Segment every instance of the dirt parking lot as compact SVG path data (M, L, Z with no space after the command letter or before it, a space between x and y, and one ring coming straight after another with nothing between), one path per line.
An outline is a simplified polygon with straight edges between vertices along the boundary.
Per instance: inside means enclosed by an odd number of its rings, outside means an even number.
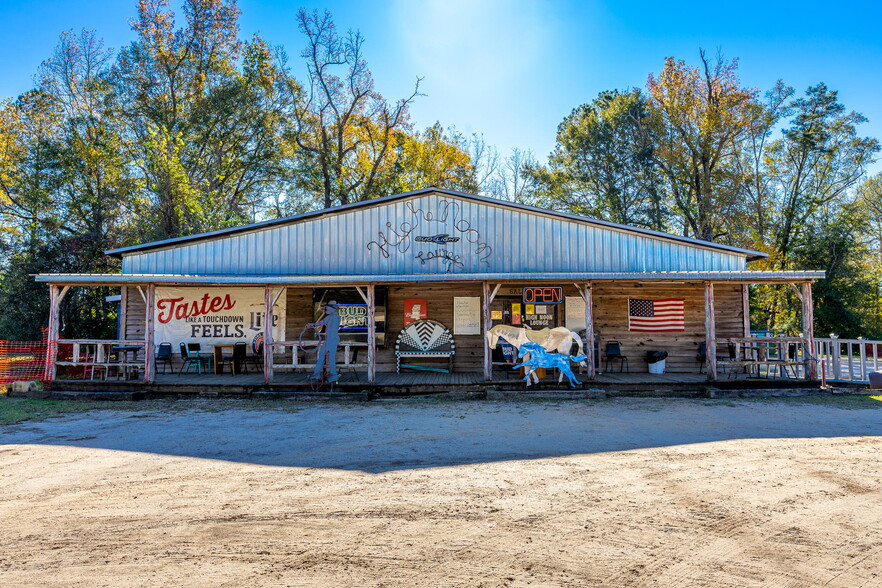
M882 586L882 401L829 398L743 401L659 400L457 402L421 399L353 404L262 403L245 401L152 401L132 410L101 410L0 427L0 586L583 586Z

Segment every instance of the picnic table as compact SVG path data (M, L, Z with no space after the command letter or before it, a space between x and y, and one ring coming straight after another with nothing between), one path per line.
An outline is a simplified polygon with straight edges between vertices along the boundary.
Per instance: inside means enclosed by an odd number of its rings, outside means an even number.
M804 347L805 339L798 337L751 337L749 338L730 338L722 340L730 350L728 359L719 360L718 365L732 377L739 369L746 373L755 373L758 378L762 376L762 367L766 368L765 373L769 377L776 368L778 372L778 377L790 377L789 368L805 367L807 362L813 360L810 355L806 356ZM791 353L792 346L796 346L795 351ZM799 349L803 351L800 359Z

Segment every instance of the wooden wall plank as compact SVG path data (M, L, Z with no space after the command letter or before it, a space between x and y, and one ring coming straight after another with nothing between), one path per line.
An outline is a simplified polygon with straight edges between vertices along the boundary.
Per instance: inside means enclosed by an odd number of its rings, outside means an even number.
M144 300L135 286L128 286L123 288L126 290L126 296L120 301L125 303L124 324L121 328L124 340L131 340L144 341L146 336L146 305ZM174 344L177 342L169 342Z

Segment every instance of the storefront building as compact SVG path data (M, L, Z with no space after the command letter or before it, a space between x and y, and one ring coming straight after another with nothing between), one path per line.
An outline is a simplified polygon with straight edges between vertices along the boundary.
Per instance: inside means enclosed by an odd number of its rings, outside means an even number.
M379 372L396 372L396 344L403 329L415 320L432 319L445 327L455 344L452 371L480 373L487 382L511 363L500 347L490 348L484 334L496 325L535 329L565 327L579 334L588 357L587 379L602 367L607 342L616 341L630 360L630 371L647 371L642 358L648 350L666 350L668 373L696 373L703 367L696 358L700 348L707 349L709 379L714 379L717 340L749 337L748 283L791 283L801 292L805 310L802 336L811 347L811 283L825 275L818 271L758 272L748 270L748 262L764 257L763 253L436 188L427 189L266 222L108 251L122 258L122 274L84 275L45 274L35 278L51 285L50 341L57 345L46 369L50 380L64 362L56 354L66 343L59 338L58 303L71 286L109 285L121 287L120 341L141 345L133 364L143 363L142 377L149 383L155 378L155 352L161 342L171 343L176 354L181 343L199 342L204 347L242 342L262 353L265 382L272 382L279 373L307 369L312 360L299 347L304 326L316 319L324 302L337 300L342 320L339 362L362 367L371 383ZM428 367L434 366L431 356L418 361Z

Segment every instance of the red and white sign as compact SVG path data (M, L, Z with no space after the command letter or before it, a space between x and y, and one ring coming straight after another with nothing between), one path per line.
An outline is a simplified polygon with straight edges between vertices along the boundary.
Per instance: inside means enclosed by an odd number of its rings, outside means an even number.
M415 321L427 318L427 299L405 299L404 304L404 325L405 327Z
M176 350L179 343L198 343L208 345L244 342L250 344L264 332L264 288L229 288L157 287L154 311L154 339L157 343L170 342ZM285 340L285 296L281 295L273 308L273 339L277 341Z

